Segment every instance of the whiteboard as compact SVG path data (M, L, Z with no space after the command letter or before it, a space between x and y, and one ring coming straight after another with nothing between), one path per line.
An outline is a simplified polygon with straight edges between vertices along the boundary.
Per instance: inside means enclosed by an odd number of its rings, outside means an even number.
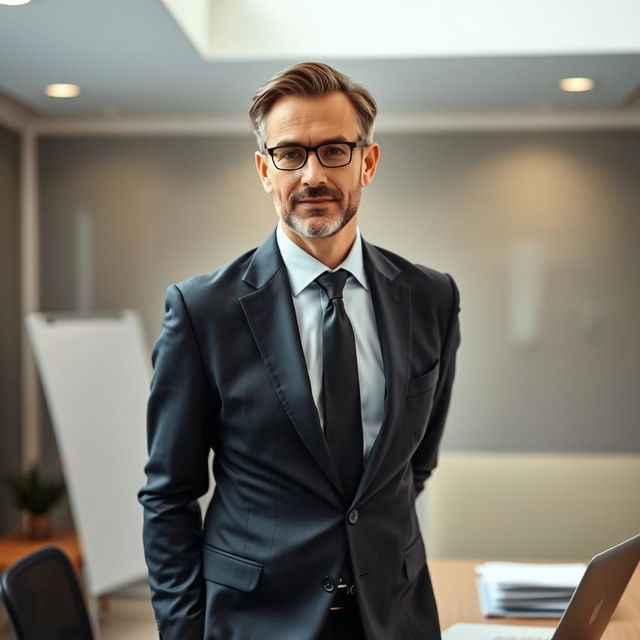
M100 595L147 577L142 541L142 508L137 499L137 492L145 483L144 466L147 460L146 439L146 409L151 377L151 364L139 314L131 309L112 313L32 313L27 316L26 322L63 466L69 500L83 553L86 586L91 595Z

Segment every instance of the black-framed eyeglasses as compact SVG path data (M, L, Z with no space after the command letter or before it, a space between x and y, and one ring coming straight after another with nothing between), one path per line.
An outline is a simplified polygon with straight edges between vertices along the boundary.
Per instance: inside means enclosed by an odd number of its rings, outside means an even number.
M362 141L352 142L340 141L338 142L330 142L311 147L300 145L281 145L269 148L265 147L272 159L274 165L277 169L285 171L293 171L302 168L307 161L310 152L315 152L319 162L323 166L329 168L343 167L351 163L354 148L368 145Z

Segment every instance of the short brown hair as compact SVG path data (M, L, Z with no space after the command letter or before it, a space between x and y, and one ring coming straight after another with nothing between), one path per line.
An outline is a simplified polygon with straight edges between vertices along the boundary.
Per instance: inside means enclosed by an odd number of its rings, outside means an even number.
M366 88L352 82L349 77L326 64L315 62L303 62L289 67L279 72L253 95L249 113L260 151L264 148L266 133L265 120L272 106L280 98L286 96L323 96L340 90L349 98L356 112L359 134L362 140L368 144L372 142L373 125L377 111L375 100Z

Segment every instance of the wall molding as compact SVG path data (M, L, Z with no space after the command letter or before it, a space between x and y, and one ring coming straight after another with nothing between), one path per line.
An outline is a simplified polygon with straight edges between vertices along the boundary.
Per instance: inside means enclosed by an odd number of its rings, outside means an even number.
M376 131L383 133L396 133L455 131L508 131L516 132L524 130L537 131L553 130L628 129L640 128L640 111L602 110L542 110L534 111L512 110L479 112L448 111L424 113L381 114L376 125Z
M14 101L0 94L0 124L15 131L22 132L32 123L37 116L34 112Z
M512 111L468 112L447 111L426 113L382 113L376 123L376 133L402 133L464 131L504 131L634 129L640 128L640 111L584 110L530 111ZM38 135L59 136L75 135L79 136L100 135L126 136L175 135L252 135L248 119L244 117L230 116L226 117L100 118L57 118L39 119L32 122L33 131Z
M38 199L38 161L37 136L28 124L21 133L20 222L21 301L22 337L21 343L22 417L22 464L25 469L40 459L41 449L41 416L42 410L36 365L24 320L27 314L40 310L40 257Z

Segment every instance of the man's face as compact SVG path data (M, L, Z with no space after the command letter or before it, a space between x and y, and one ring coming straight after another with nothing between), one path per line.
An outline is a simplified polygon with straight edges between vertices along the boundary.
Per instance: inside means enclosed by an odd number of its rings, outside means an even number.
M375 172L379 152L377 144L366 147L356 147L353 152L351 163L343 167L328 168L321 165L316 154L310 151L305 166L295 171L283 171L276 168L267 152L256 154L256 166L265 190L272 195L277 214L289 228L304 237L327 237L338 233L356 215L360 201L362 187L369 183ZM272 147L287 144L314 146L327 142L347 141L352 142L360 141L355 109L344 93L336 92L320 97L285 96L274 103L266 118L266 147Z

